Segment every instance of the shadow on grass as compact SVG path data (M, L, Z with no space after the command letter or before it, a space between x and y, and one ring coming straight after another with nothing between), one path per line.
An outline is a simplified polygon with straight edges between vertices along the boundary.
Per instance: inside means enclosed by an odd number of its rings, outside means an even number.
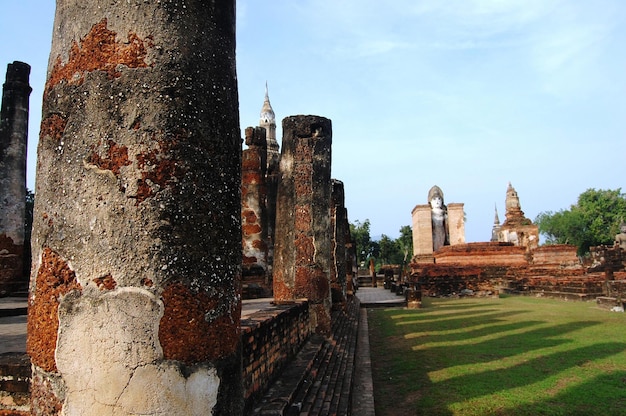
M572 342L571 340L557 337L568 333L595 325L595 322L575 322L540 328L515 334L505 335L492 339L465 345L437 346L422 348L419 344L413 347L414 350L419 351L421 355L426 354L433 357L441 357L441 368L485 362L509 357L539 349L549 348ZM489 327L484 330L492 329L494 335L500 332L497 328Z
M511 322L509 318L524 314L525 310L497 311L484 304L482 309L471 303L469 310L435 316L431 313L425 320L415 319L416 315L400 310L388 313L374 325L370 324L372 346L377 415L408 415L423 414L452 415L449 405L541 382L566 370L625 351L626 343L603 343L544 354L539 350L557 347L575 342L564 337L568 333L585 329L603 323L594 321L578 321L559 324L533 320ZM559 396L585 393L584 388L565 389L552 399L530 407L522 406L492 415L571 414L559 411ZM520 355L510 367L485 370L460 368L459 372L432 376L438 371L460 366L481 365ZM606 411L625 403L626 399L613 399L609 408L603 405L600 413L586 412L588 403L582 402L579 414L614 414ZM621 397L625 397L626 377L620 373L623 380L617 383L621 389ZM435 345L446 342L462 342L464 345ZM545 414L541 408L541 404L554 408ZM446 330L454 333L437 333Z
M452 389L461 393L451 403L462 401L536 383L546 378L576 366L582 366L587 362L607 357L621 352L626 349L626 343L603 343L561 352L541 356L510 367L473 374L468 374L436 383L438 389L445 391Z
M520 330L543 324L545 323L541 321L522 321L518 322L501 324L499 319L492 319L485 322L485 324L493 324L491 325L470 330L465 330L462 332L457 332L446 334L420 333L410 333L405 335L405 339L414 339L418 340L422 338L428 338L428 341L432 343L461 341L469 339L486 337L496 333L502 333Z
M447 314L438 318L432 317L424 319L399 320L394 323L397 325L406 325L410 328L403 331L410 330L416 332L421 332L420 328L424 328L430 331L440 330L445 331L460 329L467 329L468 327L500 322L505 318L522 314L526 312L521 310L511 311L483 310L485 311L475 311L470 315L461 313L453 314ZM437 323L437 328L433 329L433 323Z
M596 377L591 380L572 387L567 387L550 399L542 400L535 403L522 405L512 409L507 409L506 414L518 416L527 415L560 415L565 414L569 415L602 416L620 416L626 414L626 371L616 371ZM569 407L564 410L564 403L568 403Z

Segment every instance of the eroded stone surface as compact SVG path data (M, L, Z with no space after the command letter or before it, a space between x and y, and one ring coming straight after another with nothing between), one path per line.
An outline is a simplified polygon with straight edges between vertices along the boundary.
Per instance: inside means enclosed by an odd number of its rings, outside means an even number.
M138 414L161 415L209 415L215 405L220 381L215 368L204 366L185 369L175 362L163 360L163 352L158 340L158 322L163 313L163 304L149 291L137 288L121 288L102 294L94 290L79 294L65 296L59 308L59 335L56 353L57 366L66 386L66 394L63 415L125 415Z
M274 260L274 296L277 301L292 301L298 298L307 298L310 302L312 314L311 323L318 333L330 333L330 271L333 262L331 240L333 232L331 225L331 155L332 133L331 121L323 117L311 116L292 116L283 120L283 136L280 166L281 178L278 190Z

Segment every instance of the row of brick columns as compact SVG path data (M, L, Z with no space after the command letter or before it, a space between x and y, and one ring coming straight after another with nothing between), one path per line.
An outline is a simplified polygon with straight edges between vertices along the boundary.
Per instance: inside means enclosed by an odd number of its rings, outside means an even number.
M330 334L331 305L345 303L349 230L342 182L331 180L332 121L318 116L295 116L284 119L280 168L267 172L267 145L264 128L247 128L245 138L248 149L241 153L235 61L235 1L136 2L131 8L124 2L58 0L48 74L44 92L38 156L33 232L33 259L29 300L27 349L32 361L31 414L132 415L242 414L243 404L239 324L241 313L240 287L243 273L272 277L275 302L289 303L305 297L309 302L312 327L320 334Z

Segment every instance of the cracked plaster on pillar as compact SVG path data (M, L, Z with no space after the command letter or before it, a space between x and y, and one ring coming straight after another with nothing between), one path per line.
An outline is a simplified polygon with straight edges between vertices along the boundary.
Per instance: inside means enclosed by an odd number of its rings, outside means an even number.
M96 288L87 290L82 294L73 292L64 297L59 306L59 326L56 359L58 369L66 383L66 395L62 415L210 415L215 405L220 381L215 368L205 365L186 368L187 377L183 374L181 366L175 362L163 360L163 352L158 340L158 324L163 313L163 303L153 294L141 288L125 287L101 294Z

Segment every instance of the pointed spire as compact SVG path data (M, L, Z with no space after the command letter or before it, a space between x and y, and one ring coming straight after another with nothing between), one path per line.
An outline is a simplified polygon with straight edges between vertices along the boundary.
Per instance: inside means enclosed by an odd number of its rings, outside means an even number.
M500 224L500 222L497 209L497 204L494 203L495 215L494 222L494 226L499 226Z
M268 91L268 85L266 80L265 91L265 96L263 105L261 110L260 117L260 125L264 127L264 124L275 124L275 114L270 103Z

